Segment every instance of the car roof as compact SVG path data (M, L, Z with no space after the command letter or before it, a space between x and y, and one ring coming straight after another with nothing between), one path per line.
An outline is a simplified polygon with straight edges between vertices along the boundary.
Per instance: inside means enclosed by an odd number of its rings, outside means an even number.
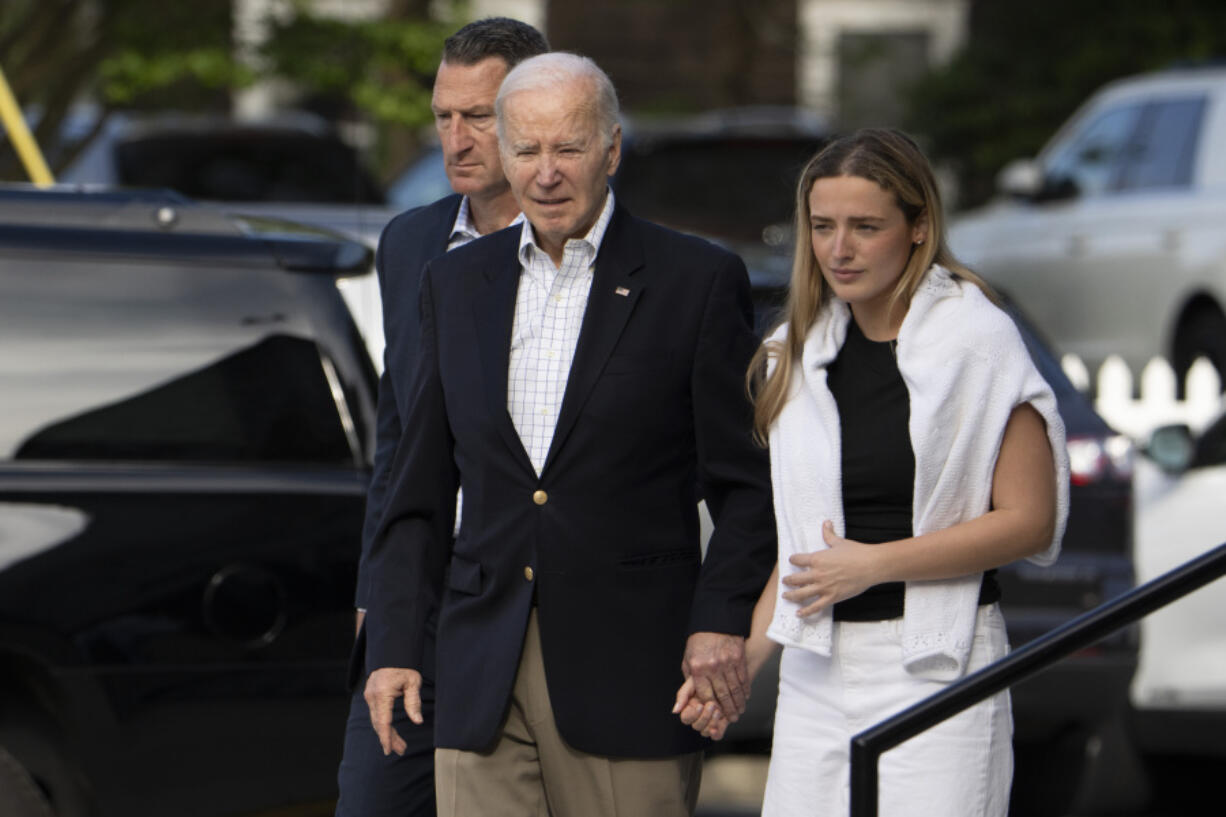
M257 118L238 118L223 114L171 112L141 114L119 111L105 113L88 106L80 106L62 126L65 134L80 140L97 127L100 131L57 175L68 183L95 183L138 187L157 186L174 187L195 198L228 201L283 201L352 204L382 204L386 196L358 153L327 120L308 112L288 111Z
M1139 92L1146 92L1178 90L1202 90L1226 85L1226 65L1185 66L1124 77L1112 81L1103 86L1095 95L1107 97L1129 95Z
M361 274L370 270L371 252L364 244L325 230L275 219L234 215L220 207L196 203L173 191L59 186L45 189L27 185L1 184L0 189L0 248L12 251L75 253L132 257L161 257L172 255L195 262L225 261L229 263L258 266L277 265L286 270L340 274Z

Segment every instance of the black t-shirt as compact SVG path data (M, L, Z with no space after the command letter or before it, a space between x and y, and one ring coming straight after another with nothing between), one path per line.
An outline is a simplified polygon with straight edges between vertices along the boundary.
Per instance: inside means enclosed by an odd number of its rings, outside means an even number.
M841 458L845 537L858 542L873 544L912 537L912 528L915 463L909 432L909 395L897 365L894 341L878 342L867 339L853 319L838 357L828 366L828 385L838 407L841 431ZM833 613L836 620L869 621L893 619L904 614L904 583L899 581L872 586L858 596L836 603ZM987 571L981 591L980 604L992 603L1000 598L994 571Z

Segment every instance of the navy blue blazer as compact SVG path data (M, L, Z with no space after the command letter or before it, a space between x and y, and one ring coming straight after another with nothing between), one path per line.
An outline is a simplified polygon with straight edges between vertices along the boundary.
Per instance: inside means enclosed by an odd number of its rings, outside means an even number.
M368 489L356 585L355 606L363 610L369 606L369 552L383 509L392 459L403 431L402 419L407 413L408 385L419 328L419 295L421 275L428 260L446 253L451 233L462 199L462 195L454 194L396 216L382 231L376 253L376 271L380 288L385 341L384 366L379 382L373 467ZM364 682L365 627L357 635L350 662L348 682L351 688ZM424 653L428 658L432 653L434 620L426 628L432 647ZM433 676L432 660L420 667L428 679Z
M480 752L495 744L506 713L535 591L548 687L559 731L579 751L610 756L659 757L700 749L700 737L671 713L687 636L699 630L746 635L753 606L777 557L767 454L751 440L751 407L745 395L744 373L755 346L748 278L740 258L707 242L653 225L617 208L600 248L588 304L550 452L538 478L506 409L509 346L519 275L519 226L493 234L429 262L422 281L420 341L385 506L371 554L372 595L366 621L368 667L421 667L426 659L425 623L437 606L435 745ZM705 497L716 525L706 558L701 561L696 501ZM455 490L462 483L465 497L460 535L452 544Z
M376 269L381 296L385 342L383 371L379 381L374 462L368 495L362 540L362 557L359 563L356 606L365 609L368 604L369 580L367 573L368 554L382 511L391 462L402 432L401 418L406 414L408 397L407 382L411 372L419 327L419 292L421 275L428 261L446 253L451 231L462 200L462 195L454 194L396 216L383 230L376 253Z

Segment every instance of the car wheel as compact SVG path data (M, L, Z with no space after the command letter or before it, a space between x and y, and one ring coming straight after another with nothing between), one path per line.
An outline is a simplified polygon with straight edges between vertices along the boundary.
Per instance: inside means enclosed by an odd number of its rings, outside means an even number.
M1221 384L1226 390L1226 317L1220 308L1213 304L1203 304L1196 307L1183 318L1177 332L1172 355L1172 367L1175 371L1177 396L1180 400L1185 396L1186 376L1193 362L1200 357L1206 357L1217 370Z
M23 765L2 746L0 746L0 813L8 817L55 817L45 796Z

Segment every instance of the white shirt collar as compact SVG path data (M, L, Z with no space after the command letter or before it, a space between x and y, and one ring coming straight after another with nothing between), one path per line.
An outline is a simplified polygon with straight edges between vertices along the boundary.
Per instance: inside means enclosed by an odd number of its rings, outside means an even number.
M470 199L466 194L462 199L450 233L449 244L465 243L483 236L477 229L471 218ZM523 212L517 214L508 226L513 226L524 221Z

